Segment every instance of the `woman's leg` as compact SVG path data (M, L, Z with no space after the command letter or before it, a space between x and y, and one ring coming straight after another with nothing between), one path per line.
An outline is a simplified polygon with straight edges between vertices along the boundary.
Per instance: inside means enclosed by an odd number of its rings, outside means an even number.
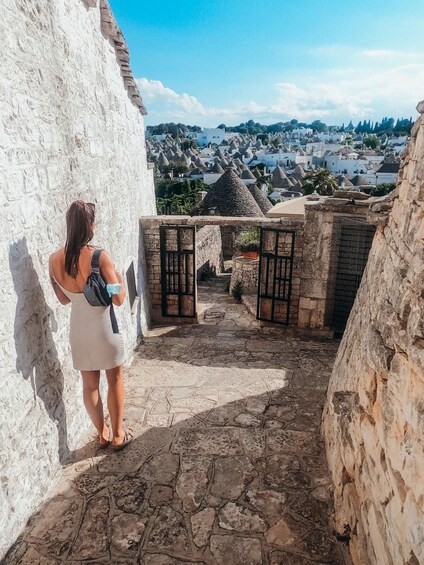
M93 424L96 428L99 434L101 444L107 442L109 437L109 431L104 421L103 405L99 389L100 375L100 371L81 371L83 382L83 394L84 404L88 414Z
M109 413L113 435L113 444L120 444L126 434L122 426L123 416L124 396L123 373L123 367L121 366L106 370L106 374L108 383L108 393L107 400Z

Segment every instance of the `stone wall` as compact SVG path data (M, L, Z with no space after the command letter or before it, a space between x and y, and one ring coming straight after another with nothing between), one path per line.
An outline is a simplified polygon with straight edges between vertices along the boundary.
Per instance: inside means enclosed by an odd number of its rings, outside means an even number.
M339 351L329 386L323 425L328 460L334 484L337 530L351 535L350 548L354 562L359 565L392 565L424 563L424 298L423 290L424 272L424 117L423 113L412 130L412 139L399 175L397 191L385 203L391 202L392 208L387 221L377 217L377 231L362 282ZM424 102L417 108L424 113ZM376 212L384 210L380 205Z
M196 232L196 261L197 279L201 278L203 272L207 273L212 272L215 274L220 274L224 269L223 260L221 233L219 226L213 226L209 225L201 228Z
M94 243L109 250L119 270L124 272L134 260L140 291L143 295L143 273L138 269L139 247L138 218L144 214L155 214L155 207L152 171L147 169L142 105L125 76L125 45L116 34L108 37L99 3L69 0L41 3L34 0L0 0L2 48L0 52L0 190L1 260L0 281L3 299L0 344L1 387L0 392L0 558L45 494L55 470L74 448L80 431L90 425L83 406L80 376L72 367L68 339L70 308L59 305L51 288L48 275L48 256L65 242L65 212L73 200L80 198L96 203L97 219ZM144 302L140 300L138 310L132 315L127 301L118 311L129 360L139 331L146 323Z
M252 294L257 292L259 265L259 259L251 259L246 257L234 255L233 260L230 287L230 293L236 281L239 280L243 283L243 293Z
M314 199L305 204L304 240L301 273L299 312L299 326L303 328L318 329L329 329L333 312L334 292L337 263L340 227L342 221L362 218L365 222L369 209L369 200L358 200L350 204L348 199L340 198L323 198L318 200Z
M293 320L297 320L298 298L299 293L302 240L302 222L289 220L239 217L205 216L183 216L163 215L151 217L144 217L139 220L144 244L148 288L145 299L151 304L151 323L157 323L166 322L181 323L188 320L183 318L163 318L162 312L161 268L160 247L160 225L194 226L198 229L208 225L208 237L213 237L214 244L211 248L211 262L217 261L217 238L219 229L228 228L228 232L234 229L239 230L253 226L285 227L296 230L297 235L295 253L295 262L293 283L294 293ZM207 249L201 251L202 261L207 260ZM211 227L214 231L209 231ZM201 266L198 261L197 266Z

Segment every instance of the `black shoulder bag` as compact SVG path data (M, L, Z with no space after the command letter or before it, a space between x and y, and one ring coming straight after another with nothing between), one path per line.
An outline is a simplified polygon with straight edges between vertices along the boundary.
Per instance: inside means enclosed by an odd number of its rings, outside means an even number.
M104 306L102 307L110 306L110 315L113 333L119 333L119 330L113 306L112 299L107 290L107 286L100 273L99 266L99 259L102 249L96 249L92 255L91 264L91 272L83 288L84 295L90 305L95 307L98 306Z

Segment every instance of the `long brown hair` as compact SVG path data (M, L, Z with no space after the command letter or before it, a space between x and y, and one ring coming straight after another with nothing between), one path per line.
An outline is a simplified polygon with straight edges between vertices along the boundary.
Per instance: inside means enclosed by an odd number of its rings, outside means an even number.
M66 214L67 236L65 247L65 270L71 277L76 278L78 273L78 265L81 248L89 243L93 237L93 227L95 216L95 205L90 203L84 203L81 199L72 203Z

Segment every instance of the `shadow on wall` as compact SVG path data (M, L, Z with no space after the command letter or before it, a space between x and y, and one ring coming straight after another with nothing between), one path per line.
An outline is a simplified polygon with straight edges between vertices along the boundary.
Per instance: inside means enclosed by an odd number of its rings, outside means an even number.
M58 328L52 311L46 303L43 291L31 257L28 251L26 237L9 246L9 264L17 299L14 327L14 336L16 352L16 369L23 378L30 381L34 394L34 403L37 397L41 400L50 419L56 425L58 432L58 451L59 459L62 464L68 459L70 453L67 442L67 428L66 413L63 399L64 379L52 334Z

